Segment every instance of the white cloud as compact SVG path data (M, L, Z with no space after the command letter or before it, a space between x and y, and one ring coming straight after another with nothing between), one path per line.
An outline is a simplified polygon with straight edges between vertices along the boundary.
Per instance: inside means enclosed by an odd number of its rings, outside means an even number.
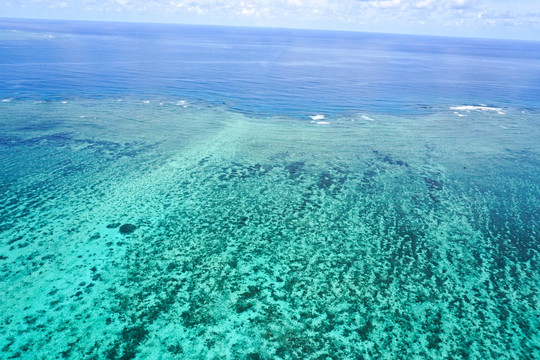
M298 6L298 7L303 5L303 2L300 0L288 0L288 4L292 6Z
M458 9L462 9L471 7L473 5L474 1L470 0L453 0L448 2L448 6L451 8Z
M413 4L414 7L417 8L423 9L424 8L429 8L433 7L433 6L435 2L434 0L422 0L424 1L419 1Z
M26 9L52 8L57 10L53 17L63 12L64 17L75 16L99 19L100 14L108 14L109 19L115 17L120 20L183 22L220 23L234 25L290 26L295 27L316 27L376 31L432 31L445 25L458 31L466 29L492 28L496 26L520 26L538 30L539 26L540 1L533 0L515 0L511 2L500 0L10 0L6 1L0 0L0 8L19 9L22 18Z
M375 8L391 8L399 6L401 4L401 0L380 0L376 1L371 1L366 3Z

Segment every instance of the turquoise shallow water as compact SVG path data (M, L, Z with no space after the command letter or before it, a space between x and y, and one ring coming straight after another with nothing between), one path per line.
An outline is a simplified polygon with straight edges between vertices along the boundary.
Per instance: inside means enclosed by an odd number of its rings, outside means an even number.
M535 359L540 357L539 239L540 235L540 131L537 111L505 108L445 106L421 115L392 115L376 113L281 115L263 117L235 112L226 107L170 98L107 97L103 99L71 98L44 101L5 98L1 104L0 175L0 277L0 358L38 359Z

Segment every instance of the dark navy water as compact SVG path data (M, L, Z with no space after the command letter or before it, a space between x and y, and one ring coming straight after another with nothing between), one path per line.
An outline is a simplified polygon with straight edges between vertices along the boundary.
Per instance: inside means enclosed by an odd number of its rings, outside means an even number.
M15 41L5 38L0 43L0 96L25 98L60 97L97 97L109 95L169 95L220 103L246 111L271 114L282 113L373 111L391 113L416 112L425 107L462 103L532 108L537 108L540 88L540 43L527 42L339 32L244 28L73 22L28 22L17 20L2 20L0 28L23 30L37 35Z
M540 360L540 43L317 31L141 24L0 20L0 359L163 360L192 359L269 360L378 359Z

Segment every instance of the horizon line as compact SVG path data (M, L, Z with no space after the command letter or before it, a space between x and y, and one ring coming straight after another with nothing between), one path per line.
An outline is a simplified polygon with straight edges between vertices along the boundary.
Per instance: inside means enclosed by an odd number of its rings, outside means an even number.
M164 25L191 26L218 27L252 29L286 30L305 31L314 31L342 33L375 34L401 36L408 36L429 37L455 39L482 40L489 40L510 41L534 43L540 43L540 40L513 38L504 38L485 36L477 36L434 34L400 32L368 31L362 30L327 28L303 27L273 26L241 25L219 24L197 23L186 23L166 21L162 22L133 20L99 20L95 19L55 18L23 17L0 17L0 21L15 21L19 20L26 21L61 22L103 23L118 24Z

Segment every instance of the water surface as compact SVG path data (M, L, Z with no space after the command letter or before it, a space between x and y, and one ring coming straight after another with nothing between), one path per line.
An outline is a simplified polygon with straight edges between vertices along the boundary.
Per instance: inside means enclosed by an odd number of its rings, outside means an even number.
M534 43L307 31L3 20L0 24L0 243L0 320L2 358L58 359L532 359L540 357L539 312L540 165L539 124L540 44Z

